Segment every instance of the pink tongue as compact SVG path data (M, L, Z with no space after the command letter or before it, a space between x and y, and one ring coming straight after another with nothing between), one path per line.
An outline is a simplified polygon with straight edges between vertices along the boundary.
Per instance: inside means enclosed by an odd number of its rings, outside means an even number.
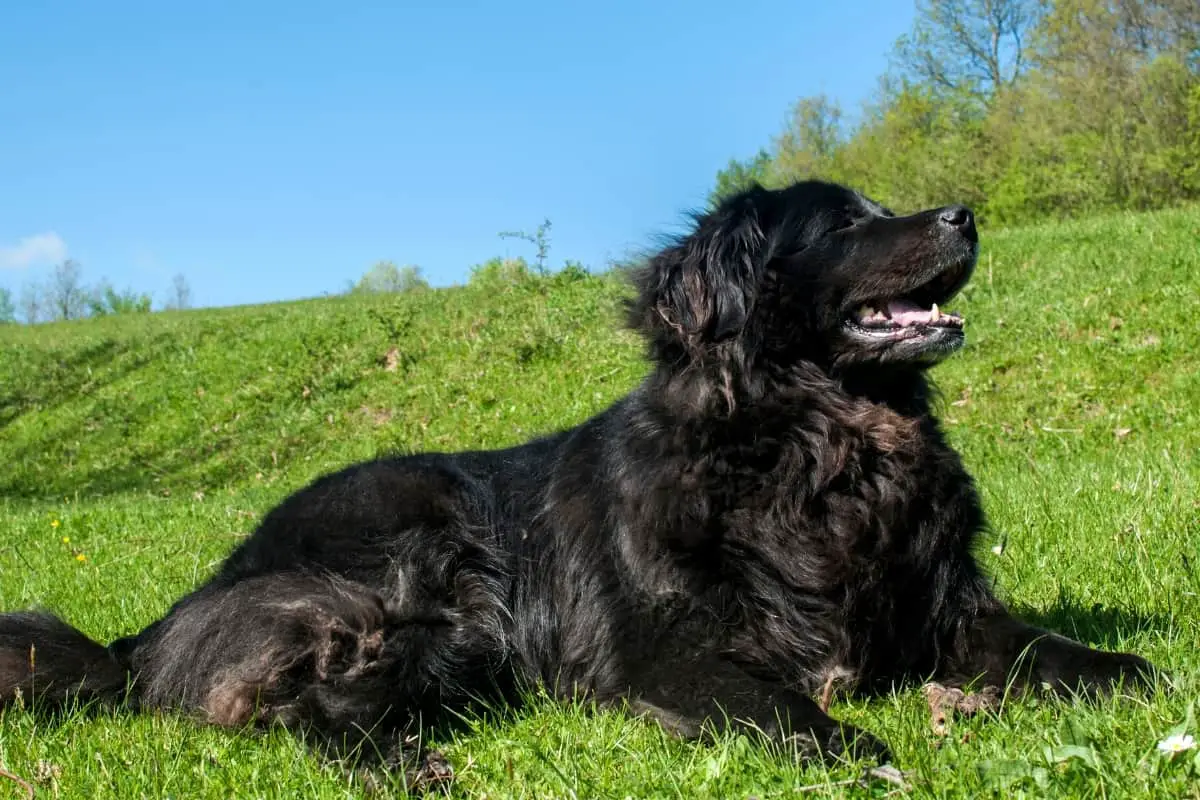
M931 309L924 309L908 300L900 299L889 301L887 311L893 322L902 325L909 325L930 322Z

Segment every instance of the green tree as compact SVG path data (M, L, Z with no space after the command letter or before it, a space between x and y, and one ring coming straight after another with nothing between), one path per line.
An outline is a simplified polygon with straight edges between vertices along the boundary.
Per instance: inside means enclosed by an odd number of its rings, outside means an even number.
M1005 223L1118 208L1152 208L1200 198L1200 4L1192 0L917 0L917 16L912 31L896 43L894 69L880 78L879 93L848 128L836 103L822 96L802 98L794 104L787 126L750 162L734 162L717 174L714 197L753 180L772 186L813 175L855 185L901 211L958 201L973 205L984 220Z
M430 286L422 276L420 267L412 265L398 266L390 261L382 261L377 263L362 276L357 283L351 285L348 293L355 294L384 293L404 293L428 290Z
M965 93L985 102L1002 89L1013 86L1028 67L1031 34L1039 21L1044 4L1038 0L918 0L913 29L896 43L894 57L903 77L928 87L935 92Z
M52 320L68 320L82 318L88 312L89 294L82 284L82 271L80 265L74 259L66 259L55 267L49 284L45 289L45 304Z
M12 298L12 294L10 290L6 288L0 287L0 324L7 323L11 323L16 321L16 309Z
M1029 204L1018 195L1009 199L1027 205L1084 211L1102 208L1147 208L1200 197L1195 165L1200 158L1190 114L1192 98L1200 86L1195 53L1200 37L1200 5L1148 0L1057 0L1049 10L1037 33L1033 62L1036 67L1015 109L993 120L998 133L990 138L998 148L1014 149L1006 176L1026 186L1047 183L1063 196ZM1011 196L1002 183L1000 195Z
M529 283L538 273L534 272L524 258L512 258L494 257L483 263L476 265L471 268L468 284L472 286L482 286L499 289Z
M769 170L773 160L771 153L763 147L755 156L745 160L731 159L726 167L718 172L714 189L710 192L707 199L710 206L715 206L723 199L756 184L762 185L767 183Z
M137 313L150 313L152 303L150 295L143 293L138 293L132 290L118 291L105 280L92 290L87 300L88 310L92 316L102 316Z
M907 211L956 202L978 207L986 200L982 187L984 166L980 160L981 125L974 100L968 95L938 92L928 85L910 85L895 94L877 116L864 122L839 152L840 177L898 210Z
M28 283L23 287L20 299L21 312L26 324L32 325L42 321L45 306L43 289L38 283Z
M180 310L190 308L191 302L191 290L186 278L181 272L173 276L169 297L166 303L166 308Z
M769 170L769 180L773 183L788 182L798 179L822 176L832 178L838 173L837 158L845 139L842 108L825 94L800 99L792 106L788 124L773 142L774 158Z

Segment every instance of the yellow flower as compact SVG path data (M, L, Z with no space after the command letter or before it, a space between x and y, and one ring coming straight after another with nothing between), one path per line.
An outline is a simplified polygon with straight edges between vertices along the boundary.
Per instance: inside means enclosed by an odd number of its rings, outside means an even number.
M70 537L66 536L65 536L63 537L62 538L62 542L65 544L70 544Z
M85 562L87 559L86 555L82 553L78 553L75 558L79 562Z
M58 528L61 522L57 519L53 519L50 524L51 524L52 528Z

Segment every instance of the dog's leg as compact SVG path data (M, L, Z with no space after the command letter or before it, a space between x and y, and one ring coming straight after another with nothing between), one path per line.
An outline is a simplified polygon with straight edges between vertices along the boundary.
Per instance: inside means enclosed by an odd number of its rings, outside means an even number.
M410 750L421 723L435 720L448 708L467 703L469 694L487 695L486 681L503 658L488 610L462 604L471 598L468 575L461 577L457 598L415 598L412 586L404 599L352 582L330 577L284 573L249 579L231 585L211 584L176 606L172 613L124 648L138 687L136 697L140 705L196 712L209 723L236 728L281 725L297 733L322 754L366 764L395 762L401 744L406 762L419 763L424 753Z
M1105 694L1122 683L1128 686L1147 686L1153 679L1157 671L1150 662L1134 654L1093 649L1066 637L1025 623L1002 610L976 617L960 638L957 655L946 666L943 677L959 682L978 681L985 685L1010 686L1015 688L1046 686L1060 694L1080 693L1086 695Z
M703 738L728 730L762 736L775 743L797 747L802 757L828 760L834 758L873 758L883 763L891 759L887 746L874 736L829 717L813 699L781 685L765 681L748 674L736 665L714 655L685 660L663 660L640 671L631 702L633 710L653 718L670 731L684 738Z

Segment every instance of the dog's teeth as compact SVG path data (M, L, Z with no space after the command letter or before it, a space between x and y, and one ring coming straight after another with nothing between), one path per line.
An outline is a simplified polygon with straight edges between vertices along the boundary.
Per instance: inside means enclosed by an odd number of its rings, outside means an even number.
M869 305L864 305L859 308L858 311L859 316L863 318L868 318L872 316L876 313L875 309Z
M938 305L934 303L931 308L930 319L932 322L936 322L940 319L941 315Z

